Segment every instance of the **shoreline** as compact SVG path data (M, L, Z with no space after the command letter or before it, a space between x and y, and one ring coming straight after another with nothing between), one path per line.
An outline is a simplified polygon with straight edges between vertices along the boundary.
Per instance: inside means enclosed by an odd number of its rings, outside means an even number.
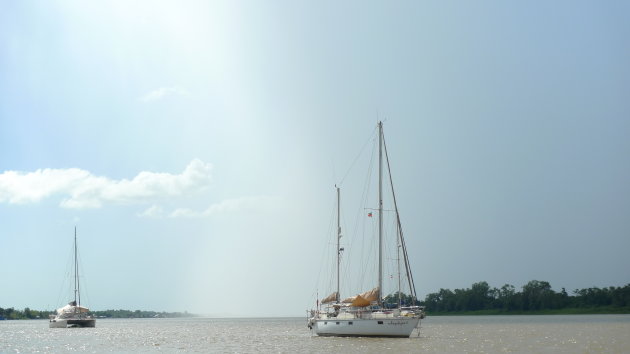
M485 310L448 312L426 312L426 316L483 316L506 315L508 316L513 315L587 315L591 314L595 315L612 314L630 314L630 307L595 307L591 308L570 308L550 310L522 311Z

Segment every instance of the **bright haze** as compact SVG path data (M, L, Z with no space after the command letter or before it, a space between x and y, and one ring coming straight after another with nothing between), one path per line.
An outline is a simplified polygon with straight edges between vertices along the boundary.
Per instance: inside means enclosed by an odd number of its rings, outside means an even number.
M335 190L379 120L383 121L401 216L419 297L443 288L464 288L482 280L497 288L507 283L519 288L531 279L549 281L556 290L624 285L630 282L630 89L630 3L618 1L448 2L296 1L2 1L0 13L0 307L54 309L68 302L60 293L77 228L84 299L93 310L114 309L184 311L215 316L302 316L327 289L318 288L322 255L326 251ZM345 193L344 200L356 199L354 193Z

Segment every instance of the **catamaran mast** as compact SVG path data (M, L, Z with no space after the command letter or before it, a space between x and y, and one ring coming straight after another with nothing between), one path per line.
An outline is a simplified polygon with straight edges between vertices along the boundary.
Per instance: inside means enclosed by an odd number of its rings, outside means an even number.
M341 237L340 216L340 188L336 186L337 192L337 248L337 279L336 302L339 303L340 301L340 260L341 254L340 241Z
M77 250L77 242L76 227L75 225L74 246L74 256L75 274L75 278L74 301L77 306L80 306L79 280L79 276Z
M382 288L383 263L382 259L383 229L383 210L382 187L382 149L383 141L382 122L378 121L379 135L379 192L378 196L379 202L379 252L378 256L379 260L379 267L378 290L378 300L379 306L382 302Z

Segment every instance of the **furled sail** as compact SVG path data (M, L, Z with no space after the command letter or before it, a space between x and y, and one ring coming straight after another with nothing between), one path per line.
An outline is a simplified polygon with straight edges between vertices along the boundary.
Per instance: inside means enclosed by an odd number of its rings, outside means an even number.
M356 307L365 307L370 305L370 301L368 301L360 295L357 295L353 301L352 300L351 306Z
M380 291L379 287L376 287L371 290L365 292L359 295L362 297L366 300L371 302L374 301L378 301L378 298Z
M351 303L355 300L357 296L351 296L353 297L349 297L343 300L342 303Z
M348 304L352 302L353 301L358 297L354 296L351 296L349 297L348 297L342 300L341 302L345 303L343 304Z
M338 295L338 293L337 292L333 292L333 293L329 295L321 301L322 304L329 303L337 301Z
M84 313L89 312L89 309L85 307L80 306L76 306L69 304L63 307L56 310L59 315L63 314Z
M379 286L373 289L365 292L358 295L346 298L341 302L348 303L352 306L357 307L363 307L368 306L374 301L378 301L379 291Z

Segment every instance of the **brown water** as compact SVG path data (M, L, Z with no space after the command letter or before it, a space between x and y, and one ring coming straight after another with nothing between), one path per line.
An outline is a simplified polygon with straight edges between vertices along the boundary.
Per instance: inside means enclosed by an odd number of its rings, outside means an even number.
M423 320L420 335L405 339L371 338L336 338L311 336L304 318L241 319L99 319L95 328L49 329L47 320L15 321L0 321L0 352L67 352L71 351L92 352L203 352L226 353L373 353L386 351L412 353L630 353L630 315L573 315L569 316L480 316L430 317Z

